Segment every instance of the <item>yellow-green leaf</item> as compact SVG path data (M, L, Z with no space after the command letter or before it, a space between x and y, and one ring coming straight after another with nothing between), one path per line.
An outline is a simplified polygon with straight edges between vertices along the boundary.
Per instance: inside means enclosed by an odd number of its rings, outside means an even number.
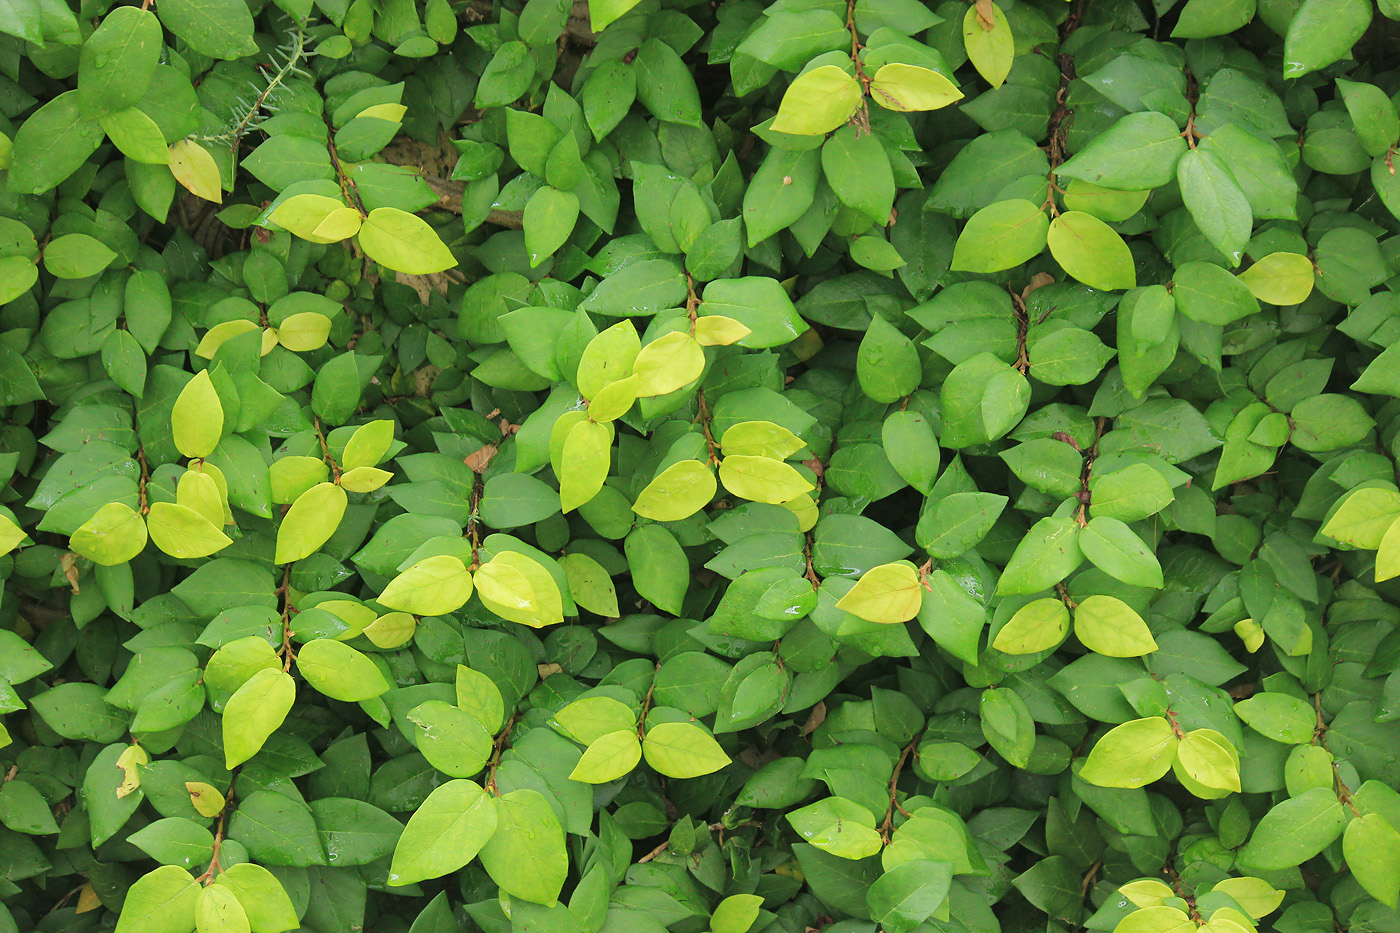
M478 594L484 606L503 618L536 628L562 623L563 618L562 596L555 581L548 571L531 557L515 551L501 551L477 571L476 578Z
M625 378L609 383L597 392L590 400L587 409L589 421L600 423L607 423L622 417L632 407L639 395L640 379L635 373Z
M389 207L379 207L369 213L359 230L358 242L369 258L395 271L416 275L424 275L443 271L456 265L456 260L431 227L421 218L400 209Z
M1251 293L1259 300L1277 306L1298 305L1310 295L1314 287L1315 275L1312 260L1305 255L1288 252L1275 252L1264 256L1237 277L1248 286Z
M823 65L804 72L794 79L784 94L778 112L771 125L773 131L801 135L820 135L833 131L845 123L860 105L863 96L859 82L853 76L837 65Z
M752 333L751 329L735 319L719 315L703 315L696 320L694 326L694 337L701 346L728 346L738 342Z
M394 476L391 472L373 467L357 467L342 474L340 482L341 487L351 492L362 493L370 492L381 487Z
M224 409L206 369L195 375L184 387L175 401L171 415L172 437L177 450L185 456L193 459L206 457L215 450L223 434L224 422Z
M947 77L935 71L919 66L896 62L890 62L880 67L871 81L871 97L878 104L887 109L902 112L935 110L948 106L964 96Z
M308 642L298 650L296 660L298 670L312 687L326 696L346 702L360 702L383 694L389 687L378 667L363 653L335 639L319 638Z
M634 729L614 731L600 736L590 743L569 776L573 780L587 783L600 784L620 779L630 773L640 761L643 749Z
M223 743L227 769L231 770L254 756L262 747L268 738L281 726L295 699L295 685L290 675L277 668L265 667L254 672L233 694L224 707L222 719Z
M851 613L869 622L891 624L905 622L916 616L922 603L923 592L917 570L907 562L893 562L870 568L836 604L837 609Z
M737 496L757 502L780 504L815 488L794 467L780 460L762 456L738 455L726 455L719 465L719 478L727 490Z
M680 521L702 509L712 501L717 491L717 484L713 471L705 464L696 460L684 460L673 464L656 477L642 490L632 508L637 514L654 521Z
M571 702L558 710L552 718L552 724L579 743L589 745L604 735L618 731L636 730L638 716L631 707L613 697L603 696L588 696Z
M250 933L251 928L247 914L233 891L223 885L209 885L201 889L195 912L196 930L200 933Z
M199 513L185 506L167 502L156 502L151 505L147 518L147 523L150 539L160 550L171 556L182 559L193 559L207 556L218 551L232 543L231 539Z
M195 911L201 889L187 870L174 865L163 865L140 877L126 892L116 927L116 933L174 933L193 930L195 925Z
M643 753L648 764L660 774L674 778L692 778L712 773L729 764L731 760L711 735L697 724L689 722L669 722L659 724L647 730L643 743Z
M388 453L394 440L395 423L390 420L380 419L358 426L346 443L341 460L341 466L348 471L358 467L374 466L381 462Z
M273 223L303 239L319 243L327 243L337 241L316 233L318 228L332 216L347 209L345 204L336 198L312 194L300 194L285 199L273 210L268 219ZM356 219L351 235L359 229L359 214L351 209Z
M74 532L70 539L70 549L100 565L111 566L124 563L134 558L143 550L147 541L147 528L139 513L126 504L114 502L101 506L94 515Z
M323 460L318 457L291 455L275 459L269 468L269 476L272 502L279 504L289 504L294 502L302 495L317 485L326 482L329 476L329 469Z
M459 664L456 669L455 690L458 707L470 713L490 732L498 732L505 720L504 701L499 689L493 680L483 673Z
M1135 266L1132 254L1120 235L1096 217L1082 211L1065 211L1052 221L1046 238L1052 255L1068 275L1091 287L1102 290L1130 289L1136 286Z
M376 601L384 607L411 613L418 616L439 616L455 611L466 604L473 592L473 580L464 563L457 557L450 555L436 555L419 561L390 581Z
M411 640L416 629L416 620L412 614L404 612L390 612L378 618L363 629L363 634L377 647L387 650L399 647Z
M1078 776L1083 780L1101 787L1137 788L1157 780L1169 770L1176 756L1177 738L1169 722L1163 717L1148 717L1127 722L1113 728L1094 745Z
M703 349L695 338L684 332L671 332L660 337L643 347L634 361L634 373L639 379L637 394L642 397L664 395L678 390L697 380L704 370L705 360Z
M288 350L302 352L320 349L327 341L332 323L330 318L317 312L300 312L288 316L277 328L277 341Z
M195 355L205 359L212 359L219 348L227 341L250 331L259 329L259 325L253 321L244 318L220 323L209 329L200 341L195 350Z
M562 471L559 475L561 510L566 513L592 500L601 488L607 476L611 460L611 435L605 425L589 420L578 422L569 433L564 443L561 461Z
M1158 646L1146 624L1138 613L1120 599L1106 595L1090 595L1080 602L1074 612L1074 627L1076 636L1090 650L1102 655L1121 658L1136 657L1156 651Z
M782 460L802 449L806 444L789 429L767 421L745 421L730 426L721 436L720 445L726 454L758 456Z
M1207 729L1198 729L1187 733L1180 741L1177 748L1176 766L1183 770L1195 781L1210 788L1237 792L1241 790L1238 762L1230 749L1230 743L1220 733Z
M615 586L606 569L593 558L581 552L573 552L561 556L558 562L565 572L571 596L577 605L607 618L615 618L620 616Z
M455 872L472 860L496 832L498 821L495 800L471 780L450 780L433 790L413 813L396 845L387 879L390 886L402 886Z
M626 319L596 334L585 347L578 364L575 383L581 395L586 399L591 399L608 384L623 379L632 374L634 362L640 351L640 339L631 320Z
M1010 26L1004 13L994 2L976 3L969 7L964 17L962 31L965 49L969 59L980 74L995 88L1000 88L1011 68L1015 54L1015 43ZM990 12L991 22L987 22L983 17L984 12Z
M344 489L332 483L320 483L299 496L284 517L278 530L274 563L284 564L303 559L316 552L336 531L347 507L348 498Z
M992 644L992 648L1007 654L1017 655L1038 653L1055 647L1063 640L1070 628L1070 613L1063 601L1053 598L1041 598L1029 602L1016 611L1008 622L998 632Z
M200 815L209 818L215 817L224 810L227 802L224 794L212 785L205 782L185 782L185 787L190 797L191 804Z
M222 528L226 511L225 502L217 483L212 476L199 470L192 469L186 471L177 483L176 502L197 512L217 528Z
M186 139L174 143L169 150L169 165L171 173L180 184L197 197L216 203L222 203L222 186L219 168L212 155L197 142Z
M1379 544L1375 564L1375 582L1381 582L1400 575L1400 521L1396 521L1390 525Z

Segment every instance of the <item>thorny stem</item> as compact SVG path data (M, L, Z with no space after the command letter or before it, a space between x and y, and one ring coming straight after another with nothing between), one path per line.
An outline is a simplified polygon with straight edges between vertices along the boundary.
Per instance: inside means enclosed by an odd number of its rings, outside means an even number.
M923 732L922 728L911 740L909 744L903 749L894 769L888 784L889 802L880 831L881 838L888 844L890 837L895 810L908 818L909 814L897 801L897 784L902 771L911 756L915 751Z
M484 788L495 796L501 796L496 783L496 773L510 733L518 718L518 714L513 714L493 740L493 747L492 756L489 763L489 775Z
M236 154L242 138L258 118L270 98L288 78L294 75L309 77L308 73L299 67L299 63L307 57L305 47L305 20L297 20L290 45L286 47L284 64L274 73L232 130L217 136L205 136L197 137L200 141L213 142L228 141L231 152ZM151 0L143 0L144 10Z

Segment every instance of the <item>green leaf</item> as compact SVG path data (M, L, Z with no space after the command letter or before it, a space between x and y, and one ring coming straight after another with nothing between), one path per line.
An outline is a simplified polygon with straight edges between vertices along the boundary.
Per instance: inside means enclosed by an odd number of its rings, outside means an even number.
M115 253L98 240L88 235L75 233L61 236L50 242L44 251L44 264L47 271L59 278L75 279L88 277L100 273L117 257Z
M1255 869L1268 871L1288 869L1301 864L1319 853L1341 835L1347 820L1345 810L1330 787L1314 787L1272 807L1256 825L1247 844L1239 852L1240 864Z
M820 135L833 131L845 124L859 106L863 96L858 81L839 66L827 64L804 72L793 80L785 92L771 126L774 131L802 135Z
M448 781L432 791L411 816L395 848L387 882L393 887L451 874L469 863L495 835L498 827L498 809L495 801L473 782L461 779Z
M1037 521L1015 549L998 582L997 592L1002 595L1032 594L1048 588L1064 579L1082 563L1084 556L1079 544L1080 528L1072 516L1048 517Z
M492 750L492 736L470 710L456 708L442 701L432 700L419 705L409 712L408 720L413 723L415 740L419 751L436 769L454 778L470 777L479 773L490 758Z
M852 125L837 130L823 145L821 151L824 177L842 203L883 224L889 217L897 190L888 159L880 139L871 133L858 134Z
M1102 787L1135 788L1151 783L1166 774L1175 758L1178 740L1168 720L1160 717L1148 717L1127 722L1112 729L1095 743L1078 775L1084 781Z
M346 492L338 485L323 482L302 493L291 506L283 519L277 533L275 562L281 564L302 560L317 552L336 531L346 510L348 499Z
M1375 85L1338 79L1336 84L1351 117L1356 134L1367 154L1375 157L1385 155L1400 137L1400 118L1387 94Z
M918 387L922 372L918 354L913 342L894 326L878 315L873 318L861 342L856 364L857 376L863 392L870 398L878 402L892 403L911 393Z
M118 7L110 12L83 44L78 67L78 104L84 115L95 118L125 110L140 101L149 88L159 62L163 39L161 24L150 10L134 7Z
M370 699L387 691L390 687L375 664L365 654L332 638L318 638L304 644L297 653L297 669L312 687L326 696L346 702L358 702Z
M799 220L813 204L820 171L820 154L814 150L789 151L775 148L770 151L744 193L742 214L747 234L747 245L751 248L763 240Z
M1055 170L1061 177L1086 181L1110 189L1136 191L1157 188L1167 184L1175 177L1177 164L1188 148L1175 122L1164 114L1149 110L1124 116L1104 132L1094 137L1080 150Z
M292 706L296 693L294 681L289 675L275 668L264 668L254 671L235 691L223 708L223 740L226 767L231 770L256 755L273 733L281 726Z
M1207 150L1193 149L1181 157L1176 171L1183 199L1194 220L1208 240L1223 253L1232 266L1237 266L1250 239L1253 221L1249 203L1226 162Z
M1400 899L1400 835L1387 819L1379 813L1369 813L1353 820L1347 825L1343 838L1343 853L1354 878L1367 892L1393 910Z
M910 860L882 873L865 895L872 919L891 933L907 933L920 925L938 910L948 897L953 871L951 863L940 860Z
M1353 546L1368 549L1377 549L1386 532L1400 516L1400 493L1380 487L1370 487L1352 491L1344 497L1323 526L1322 534Z
M201 888L184 868L166 865L147 873L132 884L125 897L116 928L119 933L188 933L195 928L195 911Z
M1210 789L1238 793L1241 789L1238 756L1225 738L1220 733L1207 729L1198 729L1188 733L1178 743L1177 756L1172 766L1179 776L1184 773L1190 781ZM1196 789L1189 783L1187 789Z
M1086 558L1097 567L1116 579L1130 585L1160 589L1163 585L1162 569L1157 559L1147 548L1142 539L1120 520L1096 513L1079 535L1079 544Z
M1047 240L1051 254L1069 275L1089 286L1101 290L1130 289L1137 285L1132 255L1122 238L1098 218L1084 212L1066 211L1055 218L1049 225Z
M456 265L455 259L430 226L417 216L393 207L379 207L370 212L359 229L358 243L369 257L395 271L415 275L424 275L443 271Z
M525 206L523 220L526 245L532 268L537 267L556 252L568 239L574 228L579 214L579 199L574 193L545 186L535 192Z
M101 145L104 135L99 123L81 113L78 92L70 91L53 97L23 122L15 136L8 182L17 192L41 194L55 187L74 173Z
M241 0L170 0L157 11L162 24L201 54L214 58L235 59L258 52L252 38L254 26L249 10Z
M713 737L697 724L686 722L666 722L651 727L647 730L642 743L643 754L649 766L661 774L673 778L691 778L713 773L729 764L730 760Z
M1283 74L1284 78L1295 78L1326 67L1336 61L1349 56L1353 45L1361 39L1371 21L1373 10L1370 0L1303 0L1289 23L1285 40Z
M536 790L523 789L504 794L495 802L500 825L480 852L483 867L506 895L529 902L549 906L556 902L568 870L568 860L563 829L547 799Z
M1292 744L1307 744L1313 737L1315 722L1312 708L1303 700L1282 693L1264 692L1237 703L1235 707L1236 714L1255 730L1276 741Z
M995 202L981 209L969 219L954 249L951 269L974 272L994 272L1019 266L1043 252L1047 245L1051 223L1039 206L1027 200L1014 199Z

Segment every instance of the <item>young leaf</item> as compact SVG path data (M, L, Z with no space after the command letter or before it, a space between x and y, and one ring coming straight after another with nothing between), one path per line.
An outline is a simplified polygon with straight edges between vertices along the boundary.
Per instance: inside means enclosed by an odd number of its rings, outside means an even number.
M860 105L863 96L860 85L854 77L838 66L828 64L806 71L793 80L784 94L778 112L771 125L773 131L801 135L820 135L833 131L845 123Z
M471 780L450 780L433 790L413 813L396 845L388 875L388 885L401 886L453 873L469 863L494 836L498 827L497 802Z
M1170 723L1163 717L1149 717L1126 722L1112 729L1095 744L1078 775L1084 781L1102 787L1138 788L1152 782L1166 774L1175 759L1178 740Z

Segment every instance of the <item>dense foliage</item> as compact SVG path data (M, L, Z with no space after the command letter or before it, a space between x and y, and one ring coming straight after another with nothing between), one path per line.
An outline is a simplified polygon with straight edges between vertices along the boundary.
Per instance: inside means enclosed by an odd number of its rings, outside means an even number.
M0 0L0 578L0 930L240 933L704 933L964 933L1084 929L1125 933L1400 932L1400 489L1400 188L1396 0L579 0Z

